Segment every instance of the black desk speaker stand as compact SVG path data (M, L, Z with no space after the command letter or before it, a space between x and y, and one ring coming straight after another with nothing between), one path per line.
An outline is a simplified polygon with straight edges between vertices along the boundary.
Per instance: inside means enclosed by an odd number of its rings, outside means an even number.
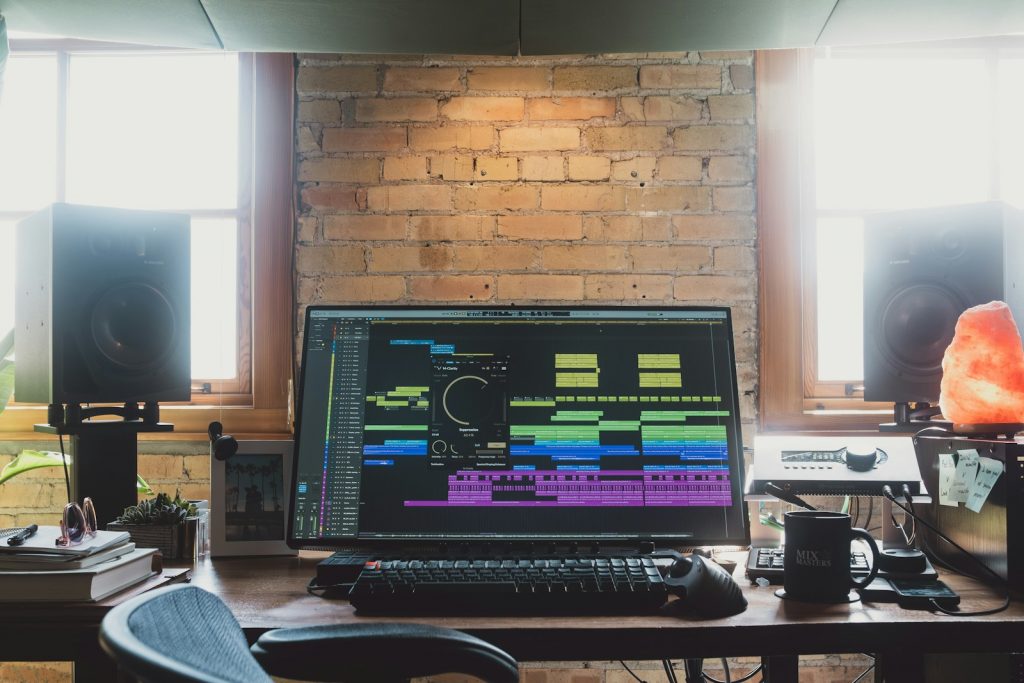
M112 407L81 408L79 404L70 404L65 408L59 405L51 405L47 414L52 424L36 424L33 429L38 432L70 436L71 465L70 470L72 499L80 503L85 496L91 497L96 507L98 525L101 530L122 513L124 508L137 504L138 433L173 432L173 424L159 422L159 409L157 403L148 403L141 409L135 404L127 403L123 408ZM95 415L121 415L121 420L91 420Z

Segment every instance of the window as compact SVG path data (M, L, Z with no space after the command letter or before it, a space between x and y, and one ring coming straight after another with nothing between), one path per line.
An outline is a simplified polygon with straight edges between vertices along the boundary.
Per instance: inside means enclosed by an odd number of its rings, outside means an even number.
M288 431L284 417L291 366L291 311L290 258L280 258L291 251L291 158L293 85L292 55L255 55L142 48L77 41L13 39L0 111L0 288L0 329L13 327L14 229L15 222L54 201L189 213L192 219L192 350L193 404L248 408L253 426L227 427L236 431ZM209 415L194 411L184 414L185 431L204 431ZM28 425L32 422L5 415L3 421Z
M877 424L879 414L863 415L866 410L890 412L890 404L869 405L858 397L863 380L862 316L863 216L872 211L916 208L999 199L1024 207L1024 94L1024 41L1007 39L996 41L902 47L790 51L759 55L758 92L760 225L762 242L762 388L785 387L762 397L763 427L803 428L819 425L823 428Z
M235 53L162 52L81 48L19 53L16 45L8 66L8 87L0 107L0 146L9 151L0 174L0 213L5 221L5 242L11 242L11 226L20 218L54 201L129 208L186 212L192 216L192 374L198 386L216 379L221 390L244 393L249 387L249 368L239 361L247 357L248 329L239 330L239 311L249 308L238 280L249 273L239 271L235 257L247 241L250 206L239 190L248 171L248 155L239 155L239 134L252 105L238 96L246 91L244 61ZM0 326L8 330L13 324L13 304L7 296L0 312ZM5 269L7 279L13 277L13 262Z

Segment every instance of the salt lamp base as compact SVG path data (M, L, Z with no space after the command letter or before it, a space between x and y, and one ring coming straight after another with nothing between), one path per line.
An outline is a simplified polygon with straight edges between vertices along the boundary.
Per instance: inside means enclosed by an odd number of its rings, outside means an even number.
M1003 435L1011 439L1017 433L1024 431L1024 423L990 423L974 424L954 423L952 426L952 432L959 435L980 436L998 436Z

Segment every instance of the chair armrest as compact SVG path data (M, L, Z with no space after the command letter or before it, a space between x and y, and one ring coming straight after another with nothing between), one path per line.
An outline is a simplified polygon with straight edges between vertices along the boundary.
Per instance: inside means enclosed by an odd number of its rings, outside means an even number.
M502 650L480 639L456 630L426 625L393 623L369 623L364 624L319 626L270 631L261 636L251 649L259 664L271 675L303 680L340 681L392 681L450 672L467 674L498 683L517 683L519 679L517 661Z

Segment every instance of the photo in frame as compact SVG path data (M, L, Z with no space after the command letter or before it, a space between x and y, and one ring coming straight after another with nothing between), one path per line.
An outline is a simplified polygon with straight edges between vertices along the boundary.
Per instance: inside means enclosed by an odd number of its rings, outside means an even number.
M288 547L286 541L293 445L292 440L252 441L238 440L238 452L224 461L211 457L210 556L269 555L295 555L296 551Z

